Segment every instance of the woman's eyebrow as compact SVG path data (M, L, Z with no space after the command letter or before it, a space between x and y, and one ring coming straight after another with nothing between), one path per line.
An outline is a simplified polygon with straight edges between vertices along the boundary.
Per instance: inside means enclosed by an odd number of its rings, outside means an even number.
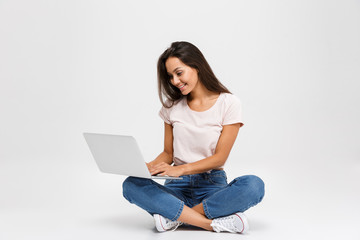
M180 67L178 67L174 69L173 72L177 71L179 68L182 68ZM169 71L168 74L170 75Z

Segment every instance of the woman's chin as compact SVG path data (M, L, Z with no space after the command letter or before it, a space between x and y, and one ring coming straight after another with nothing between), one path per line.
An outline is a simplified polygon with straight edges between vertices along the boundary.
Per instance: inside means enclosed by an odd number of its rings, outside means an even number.
M181 91L181 94L185 96L186 95L187 95L192 91L190 91L187 89L183 91Z

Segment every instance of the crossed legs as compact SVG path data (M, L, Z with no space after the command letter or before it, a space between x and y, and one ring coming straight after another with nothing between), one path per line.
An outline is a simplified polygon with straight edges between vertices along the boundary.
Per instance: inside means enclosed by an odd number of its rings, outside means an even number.
M243 212L261 201L264 195L264 182L259 178L252 175L239 177L235 179L225 187L216 192L204 200L199 204L191 208L185 205L183 201L176 197L176 193L171 191L163 186L156 184L151 180L138 179L134 178L129 178L124 182L123 189L124 197L150 213L157 213L166 217L172 220L176 220L208 230L213 230L211 226L212 219L230 215L236 212ZM157 202L161 199L163 202L159 203ZM170 216L169 211L173 213ZM158 204L153 205L156 201Z

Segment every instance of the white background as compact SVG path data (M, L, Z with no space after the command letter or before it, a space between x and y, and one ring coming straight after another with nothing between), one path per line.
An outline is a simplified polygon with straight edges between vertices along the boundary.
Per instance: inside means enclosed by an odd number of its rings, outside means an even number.
M163 122L157 114L161 106L157 94L156 65L159 55L174 41L185 40L193 43L203 52L217 76L243 103L245 120L226 166L229 180L243 174L256 174L266 182L266 195L262 203L248 211L251 232L242 238L261 239L272 237L278 239L299 238L359 239L360 235L356 229L360 224L360 94L360 2L347 0L257 1L164 1L110 1L80 1L0 0L0 239L68 239L105 237L116 240L123 234L144 238L165 238L153 231L151 216L125 201L122 196L121 183L126 177L102 174L98 171L82 136L82 132L98 132L136 136L146 159L151 160L161 152L163 145ZM189 230L172 232L171 237L184 238L189 233L218 239L225 235Z

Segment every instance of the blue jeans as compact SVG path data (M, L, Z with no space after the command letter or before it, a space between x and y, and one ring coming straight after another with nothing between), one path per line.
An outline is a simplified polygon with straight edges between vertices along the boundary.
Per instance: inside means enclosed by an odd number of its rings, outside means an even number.
M259 177L252 175L248 175L236 178L228 184L226 173L222 170L213 170L209 173L205 173L189 175L184 175L182 180L166 180L164 186L150 179L129 177L123 182L123 196L131 203L135 204L152 215L159 214L173 221L178 219L185 205L191 208L196 205L203 203L203 207L207 218L211 219L229 215L238 212L243 212L261 201L264 195L264 183Z

